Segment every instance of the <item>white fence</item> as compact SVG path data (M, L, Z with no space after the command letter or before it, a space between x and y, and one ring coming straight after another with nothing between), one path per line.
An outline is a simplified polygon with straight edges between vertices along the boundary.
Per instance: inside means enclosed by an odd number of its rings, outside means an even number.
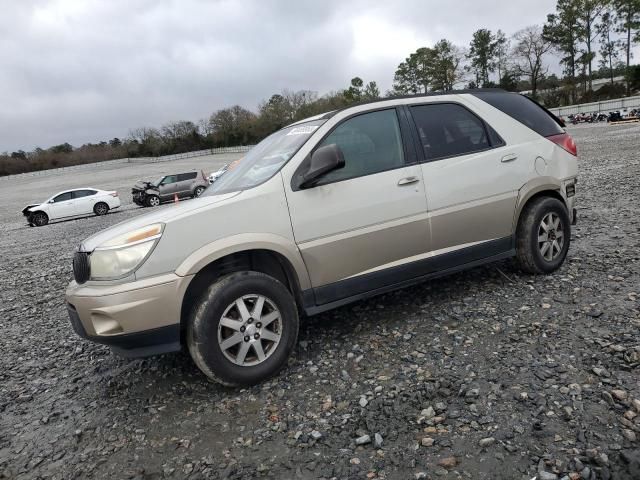
M225 147L188 152L157 157L137 157L128 159L128 163L156 163L190 158L207 155L234 153L243 153L248 151L254 146L238 146L234 147Z
M566 106L555 108L549 108L549 110L557 116L566 116L570 114L584 113L603 112L608 113L608 112L626 109L640 108L640 96L635 96L631 97L626 97L622 98L582 104Z
M210 149L156 157L146 157L124 158L64 167L55 168L4 176L0 176L0 181L19 178L28 177L49 175L57 173L65 173L92 168L98 166L131 163L155 163L172 161L208 155L231 153L243 153L250 150L253 146L239 146L235 147L226 147Z

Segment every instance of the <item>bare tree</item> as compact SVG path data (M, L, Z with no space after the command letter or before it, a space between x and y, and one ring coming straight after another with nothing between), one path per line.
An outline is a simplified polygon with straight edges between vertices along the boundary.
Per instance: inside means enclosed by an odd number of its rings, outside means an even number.
M514 39L515 45L512 54L515 61L515 71L517 75L527 77L530 83L532 92L532 97L536 97L538 83L548 71L548 66L544 66L544 56L551 50L552 46L550 42L544 37L540 26L534 25L521 30L514 34Z
M286 89L282 91L282 95L291 107L291 118L293 119L297 118L299 111L309 104L314 102L317 100L318 96L316 92L308 90L303 90L293 91Z
M496 56L496 60L495 64L498 72L498 84L501 83L503 74L505 74L507 70L507 60L510 48L510 41L505 35L503 31L499 29L496 34L496 45L495 50Z

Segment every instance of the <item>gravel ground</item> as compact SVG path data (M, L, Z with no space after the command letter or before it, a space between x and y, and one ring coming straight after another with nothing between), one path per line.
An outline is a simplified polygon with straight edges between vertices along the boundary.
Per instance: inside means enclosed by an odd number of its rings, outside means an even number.
M127 166L80 174L70 179L60 175L0 184L0 247L3 270L0 311L0 478L168 478L293 479L320 478L579 479L640 479L640 452L636 438L640 435L640 221L638 215L640 184L640 125L618 126L597 125L572 128L580 152L579 217L566 264L554 275L537 277L520 274L508 260L344 307L303 321L297 350L280 376L251 389L227 389L207 381L184 353L139 360L119 359L105 347L81 341L70 328L63 301L74 247L90 233L144 211L128 204L119 213L28 228L19 216L22 205L66 187L69 182L118 189L129 204L127 188L147 167ZM219 157L200 161L213 167L225 161ZM147 165L149 171L168 170L169 165Z

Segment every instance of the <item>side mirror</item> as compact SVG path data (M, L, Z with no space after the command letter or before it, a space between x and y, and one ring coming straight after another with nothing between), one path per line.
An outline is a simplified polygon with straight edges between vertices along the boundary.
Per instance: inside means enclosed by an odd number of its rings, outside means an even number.
M321 147L314 151L311 156L308 170L300 175L298 185L301 190L313 186L318 179L327 173L345 166L344 156L342 150L335 144L329 144Z
M54 199L51 199L46 202L49 204L53 204L55 202Z

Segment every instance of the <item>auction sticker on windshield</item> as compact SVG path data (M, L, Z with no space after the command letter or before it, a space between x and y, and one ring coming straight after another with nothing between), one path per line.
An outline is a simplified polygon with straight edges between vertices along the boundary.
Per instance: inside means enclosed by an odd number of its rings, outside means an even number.
M293 128L290 132L287 133L287 136L292 135L300 135L304 134L306 135L310 134L315 131L318 127L318 126L311 125L309 126L302 126Z

